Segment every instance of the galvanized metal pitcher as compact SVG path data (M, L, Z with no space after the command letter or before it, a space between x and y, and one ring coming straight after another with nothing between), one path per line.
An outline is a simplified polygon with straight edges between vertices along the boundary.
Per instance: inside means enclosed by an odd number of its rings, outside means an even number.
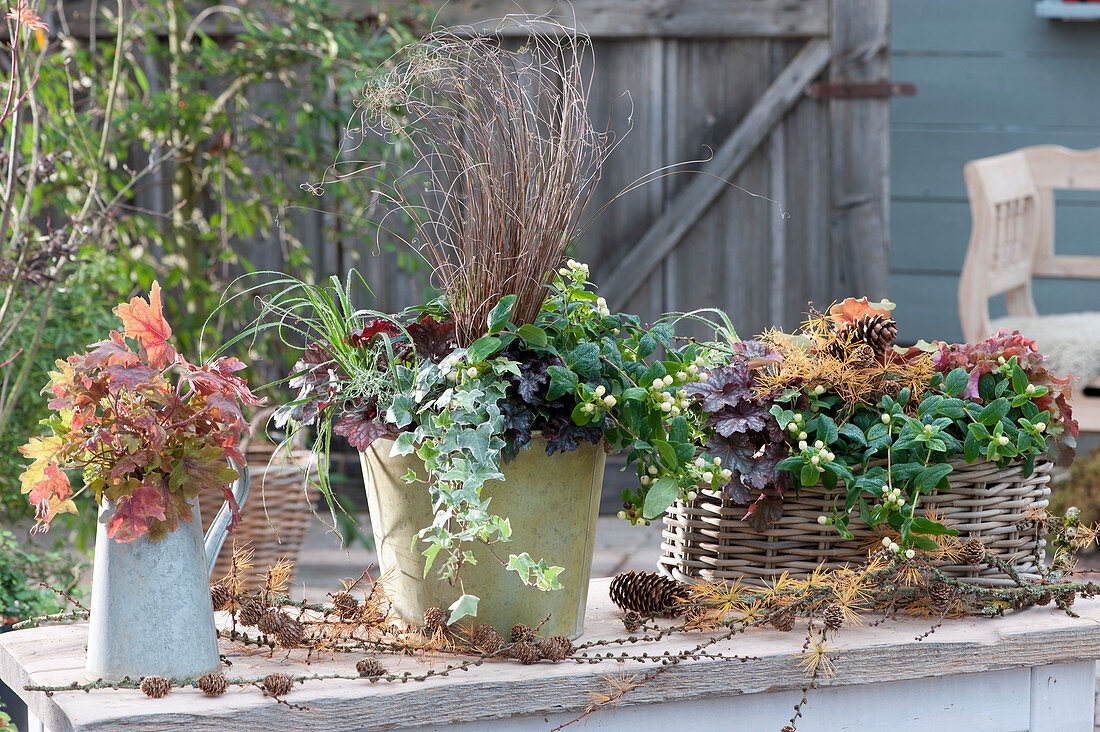
M192 521L181 523L178 529L154 544L146 537L123 544L107 537L106 523L113 512L113 504L106 502L100 507L94 562L86 674L93 679L115 680L153 675L175 678L192 677L218 668L220 662L209 589L209 575L226 536L231 514L227 501L222 507L206 535L202 535L200 510L197 499L192 506ZM249 487L247 466L233 462L240 475L232 489L237 503L244 506Z

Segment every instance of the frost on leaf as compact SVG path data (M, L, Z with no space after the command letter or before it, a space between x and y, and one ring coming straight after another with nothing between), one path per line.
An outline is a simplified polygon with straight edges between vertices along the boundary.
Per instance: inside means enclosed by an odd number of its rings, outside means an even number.
M137 296L127 304L119 304L113 311L122 320L126 335L139 343L150 366L157 369L165 368L175 360L177 353L175 349L168 341L173 333L163 315L160 284L155 281L150 290L149 302Z

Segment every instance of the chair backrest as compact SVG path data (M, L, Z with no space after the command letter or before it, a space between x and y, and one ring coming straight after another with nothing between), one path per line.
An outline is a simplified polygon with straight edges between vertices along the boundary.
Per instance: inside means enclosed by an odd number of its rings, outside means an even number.
M985 338L990 330L988 298L1004 293L1007 312L1014 316L1037 315L1031 291L1031 281L1034 276L1100 279L1100 256L1057 256L1054 251L1055 221L1054 191L1061 189L1100 189L1100 148L1087 151L1074 151L1058 146L1045 145L1025 148L1002 155L971 161L963 169L973 220L973 228L960 282L959 295L960 317L965 338L969 341Z
M968 341L980 340L990 332L988 298L1003 293L1016 311L1035 313L1031 292L1032 265L1040 232L1039 214L1040 198L1024 151L1010 153L968 162L963 169L972 215L972 232L960 280L959 293L960 316L964 335Z

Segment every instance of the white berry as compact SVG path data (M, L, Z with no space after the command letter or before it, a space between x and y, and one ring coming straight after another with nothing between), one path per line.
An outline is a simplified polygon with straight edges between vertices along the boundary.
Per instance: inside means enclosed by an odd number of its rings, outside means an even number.
M1002 445L1007 445L1009 441L1009 440L1008 436L1002 435L998 438L998 444L1004 446Z
M474 367L469 367L466 372L468 377L473 378L477 377L478 373L477 369Z
M881 542L883 546L888 548L892 542L892 540L888 537L884 537Z
M707 471L703 473L702 478L705 483L712 483L714 477L712 472Z
M606 392L605 386L601 384L602 385L597 385L594 391L596 397L603 397Z
M890 423L891 419L891 415L887 413L885 413L881 415L881 421L886 424Z
M658 473L658 469L654 466L649 466L647 470L650 475L657 475Z
M606 407L611 408L615 406L617 402L616 398L612 395L608 395L603 398L603 402Z
M819 384L814 389L814 393L819 396L823 394L826 390L824 386Z
M594 405L592 404L585 404L583 410L584 412L588 413L592 413L594 410Z
M805 450L808 448L808 444L805 440L801 440L798 444L799 450Z
M912 549L909 549L905 551L905 557L908 559L912 559L916 556L916 552Z
M821 525L824 525L828 523L828 518L824 515L819 515L817 518L817 523Z
M655 378L652 383L652 388L656 390L660 390L664 387L664 383L662 379L658 378Z
M674 377L671 375L666 375L663 379L663 386L671 386L674 382Z

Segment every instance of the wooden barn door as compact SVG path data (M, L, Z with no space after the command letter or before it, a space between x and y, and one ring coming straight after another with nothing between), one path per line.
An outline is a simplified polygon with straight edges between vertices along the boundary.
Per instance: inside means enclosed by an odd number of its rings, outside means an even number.
M592 265L593 277L612 306L636 312L649 322L663 313L712 306L725 309L744 338L770 325L796 326L811 299L820 307L848 295L887 296L888 100L882 93L888 86L888 0L574 0L571 5L543 0L453 0L443 9L445 21L468 24L517 12L548 13L567 25L574 22L594 39L595 75L590 111L596 124L621 132L631 128L606 165L593 210L648 173L668 167L668 173L609 204L579 246L579 255Z

